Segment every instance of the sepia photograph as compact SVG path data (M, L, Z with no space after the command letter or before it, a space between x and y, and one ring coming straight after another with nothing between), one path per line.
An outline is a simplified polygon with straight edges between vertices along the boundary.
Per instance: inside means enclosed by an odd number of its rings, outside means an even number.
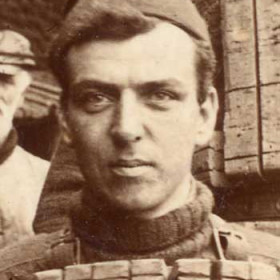
M0 0L0 280L195 280L199 279L220 280L280 280L280 0Z

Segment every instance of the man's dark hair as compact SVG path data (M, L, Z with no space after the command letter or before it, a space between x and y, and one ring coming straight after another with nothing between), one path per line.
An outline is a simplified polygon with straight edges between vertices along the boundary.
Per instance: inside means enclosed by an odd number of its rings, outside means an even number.
M211 43L209 40L202 40L191 29L189 30L179 23L161 15L143 13L132 5L129 4L129 1L105 0L100 1L96 0L90 1L85 0L77 3L66 18L61 28L61 30L51 49L50 58L51 67L62 87L63 91L61 98L62 105L64 106L67 100L68 90L67 61L67 54L71 46L85 42L91 39L100 40L114 40L118 41L128 39L137 35L145 33L149 31L155 27L157 22L161 20L169 22L183 29L192 37L196 45L196 66L199 92L198 96L198 100L201 104L204 101L208 87L212 85L213 75L215 68L216 62Z

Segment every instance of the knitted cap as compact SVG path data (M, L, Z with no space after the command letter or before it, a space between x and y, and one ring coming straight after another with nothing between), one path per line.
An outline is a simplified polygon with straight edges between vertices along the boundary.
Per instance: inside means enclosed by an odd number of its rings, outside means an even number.
M113 0L107 5L116 5L121 6L126 2L133 6L147 16L151 16L160 18L171 22L174 24L179 26L189 32L194 36L206 41L210 40L209 39L208 29L203 19L198 12L194 4L189 0L125 0L121 0L121 3L117 0ZM79 6L89 7L90 4L98 1L90 0L83 1L79 0L68 0L65 10L65 14L68 14L79 1ZM76 13L74 9L74 12L69 14Z
M189 0L126 0L130 3L145 15L159 18L170 22L178 26L183 29L191 35L197 39L209 42L210 40L208 28L203 18L202 18L194 4Z
M129 11L142 16L153 17L167 21L181 28L196 39L202 41L211 46L208 28L203 18L202 18L194 4L189 0L77 0L75 1L71 0L69 5L71 9L68 13L56 40L54 43L51 55L51 63L55 70L55 63L59 68L59 60L66 49L78 39L81 35L79 31L80 23L84 17L101 17L106 18L105 25L114 25L113 13L121 14L124 11ZM102 15L96 10L102 11ZM96 32L93 28L93 34ZM96 37L98 37L98 31L97 33Z
M0 31L0 74L13 75L22 67L30 67L35 66L34 54L31 50L30 41L22 35L16 32L9 30Z

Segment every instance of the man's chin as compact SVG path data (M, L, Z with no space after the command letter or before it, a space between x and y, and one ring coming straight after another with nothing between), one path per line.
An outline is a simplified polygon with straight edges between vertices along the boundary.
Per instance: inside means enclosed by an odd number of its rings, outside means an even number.
M147 203L147 201L141 200L142 199L130 201L118 199L119 200L110 201L111 205L111 209L115 209L116 210L120 213L124 213L126 215L138 217L142 217L146 214L144 213L152 212L155 207L156 209L156 206L152 203Z
M143 211L150 209L154 207L162 201L162 197L165 192L164 187L165 185L159 177L153 174L148 176L130 176L132 177L114 175L110 174L110 176L99 177L99 180L90 180L94 183L90 184L93 186L92 193L96 198L102 202L106 208L115 209L132 212Z
M138 184L127 184L120 189L114 190L106 193L104 197L108 204L110 204L113 209L117 209L126 212L128 212L134 215L143 212L150 211L155 208L159 205L162 198L159 196L160 190L156 191L156 187L151 184L143 184L143 182Z

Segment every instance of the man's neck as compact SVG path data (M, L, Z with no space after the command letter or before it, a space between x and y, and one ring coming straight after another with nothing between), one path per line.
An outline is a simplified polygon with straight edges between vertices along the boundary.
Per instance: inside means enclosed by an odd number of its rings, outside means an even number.
M94 251L103 249L108 252L124 252L134 252L136 257L145 252L158 252L166 248L171 248L183 240L186 242L183 251L186 256L191 255L194 249L200 248L208 243L211 232L212 232L209 223L209 216L212 210L213 204L213 197L211 192L206 186L199 182L192 180L191 189L189 194L193 193L193 199L190 195L181 207L177 203L176 208L167 212L164 211L162 215L155 218L154 214L147 219L139 218L116 211L105 212L109 208L102 209L98 204L94 212L92 201L88 196L84 196L84 202L81 209L72 213L71 221L74 230L78 236L94 247ZM118 256L119 259L129 257L122 254ZM176 259L179 256L176 252ZM160 255L152 255L157 257ZM167 256L163 255L164 259Z
M194 195L193 179L191 175L187 176L186 176L182 183L178 186L172 194L161 204L151 209L146 210L141 212L137 212L136 216L135 217L143 219L148 219L146 220L157 218L165 215L185 205L190 201L193 199Z

